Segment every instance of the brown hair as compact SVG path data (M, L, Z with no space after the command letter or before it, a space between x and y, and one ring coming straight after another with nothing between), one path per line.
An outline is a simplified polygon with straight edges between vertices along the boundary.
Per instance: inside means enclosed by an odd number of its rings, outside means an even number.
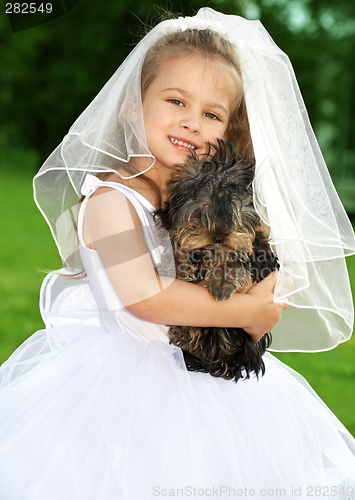
M231 114L228 126L226 139L232 143L237 152L245 154L250 158L254 155L242 83L242 75L239 60L235 49L232 44L212 30L187 29L187 30L163 36L148 50L142 66L141 77L141 89L142 101L149 87L159 73L160 67L166 60L184 57L195 54L201 55L206 61L219 62L228 67L233 69L236 77L236 85L240 91L236 93L237 97L234 109ZM143 173L137 179L149 186L155 195L157 209L162 209L162 198L158 185ZM120 168L124 168L130 175L136 173L133 165L128 164L123 167L120 162ZM117 167L117 161L109 157L107 166L115 171ZM106 171L95 174L100 180L104 180L113 172ZM74 276L79 278L84 276L83 272ZM84 199L83 195L80 200Z
M231 43L215 32L211 30L186 29L188 30L167 35L159 39L156 44L148 50L142 67L141 80L141 85L142 101L149 87L158 74L161 66L165 61L195 54L202 56L208 61L219 62L232 69L236 77L236 86L238 90L233 112L231 114L227 132L227 140L231 142L236 150L241 154L243 154L248 151L247 157L253 156L253 150L246 107L244 96L242 81L242 75L239 61L236 50Z
M231 69L235 76L237 92L233 110L231 114L228 126L226 139L233 144L236 151L249 157L253 157L253 150L245 101L242 83L242 77L239 60L235 49L230 42L211 30L186 29L187 30L163 36L148 50L142 66L141 77L141 94L143 99L148 89L158 74L162 65L165 61L184 57L196 54L204 57L207 61L218 62ZM162 209L162 198L159 188L155 182L144 173L136 178L149 186L155 195L157 208ZM131 175L137 173L133 165L119 166ZM105 180L111 172L103 172L96 174L101 180ZM115 161L110 158L108 166L115 170Z

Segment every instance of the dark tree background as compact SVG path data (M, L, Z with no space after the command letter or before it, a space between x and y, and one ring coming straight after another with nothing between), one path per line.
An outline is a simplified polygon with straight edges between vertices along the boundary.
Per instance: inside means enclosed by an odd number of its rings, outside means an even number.
M65 15L36 27L13 34L4 8L0 14L0 150L4 153L15 148L34 150L38 152L39 163L56 147L71 125L117 68L138 40L145 23L156 24L163 8L181 15L193 15L200 7L207 6L224 12L261 20L276 42L289 56L293 64L314 127L335 183L348 211L355 214L355 146L353 138L355 134L354 64L355 44L355 3L348 0L216 0L186 0L156 1L155 6L148 0L108 0L101 2L90 0L81 1Z

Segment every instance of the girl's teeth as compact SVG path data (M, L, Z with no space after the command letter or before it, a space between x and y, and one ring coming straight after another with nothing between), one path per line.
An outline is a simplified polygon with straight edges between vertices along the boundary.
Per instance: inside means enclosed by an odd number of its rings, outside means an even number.
M191 149L196 149L196 147L190 144L182 142L183 141L179 141L171 137L169 137L172 143L179 145L183 145L183 146L188 148Z

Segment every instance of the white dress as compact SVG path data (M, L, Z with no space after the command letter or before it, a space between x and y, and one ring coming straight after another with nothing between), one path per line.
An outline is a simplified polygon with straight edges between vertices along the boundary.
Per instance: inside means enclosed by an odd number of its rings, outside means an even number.
M133 316L121 306L102 266L97 252L86 247L80 235L82 259L89 277L72 281L52 304L51 296L64 278L52 272L42 287L42 313L47 329L36 332L4 363L0 371L0 500L148 500L161 497L196 498L241 498L258 497L355 499L355 441L302 377L268 353L264 357L266 372L263 378L234 382L186 370L180 349L169 344L166 327L145 322ZM88 195L103 184L123 191L134 205L143 224L152 224L152 206L139 194L120 184L103 182L88 174L82 191ZM81 235L85 201L80 212L78 228Z

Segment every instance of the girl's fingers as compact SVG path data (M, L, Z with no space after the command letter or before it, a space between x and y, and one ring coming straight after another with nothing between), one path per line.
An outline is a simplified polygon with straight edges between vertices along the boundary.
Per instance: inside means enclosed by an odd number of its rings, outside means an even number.
M281 307L282 305L282 310L284 310L288 308L289 307L289 303L288 299L284 298L286 299L283 299L283 302L280 302Z
M270 288L271 293L274 293L274 290L277 282L278 276L278 271L276 270L272 272L272 273L262 280L262 282L266 282L266 283Z

